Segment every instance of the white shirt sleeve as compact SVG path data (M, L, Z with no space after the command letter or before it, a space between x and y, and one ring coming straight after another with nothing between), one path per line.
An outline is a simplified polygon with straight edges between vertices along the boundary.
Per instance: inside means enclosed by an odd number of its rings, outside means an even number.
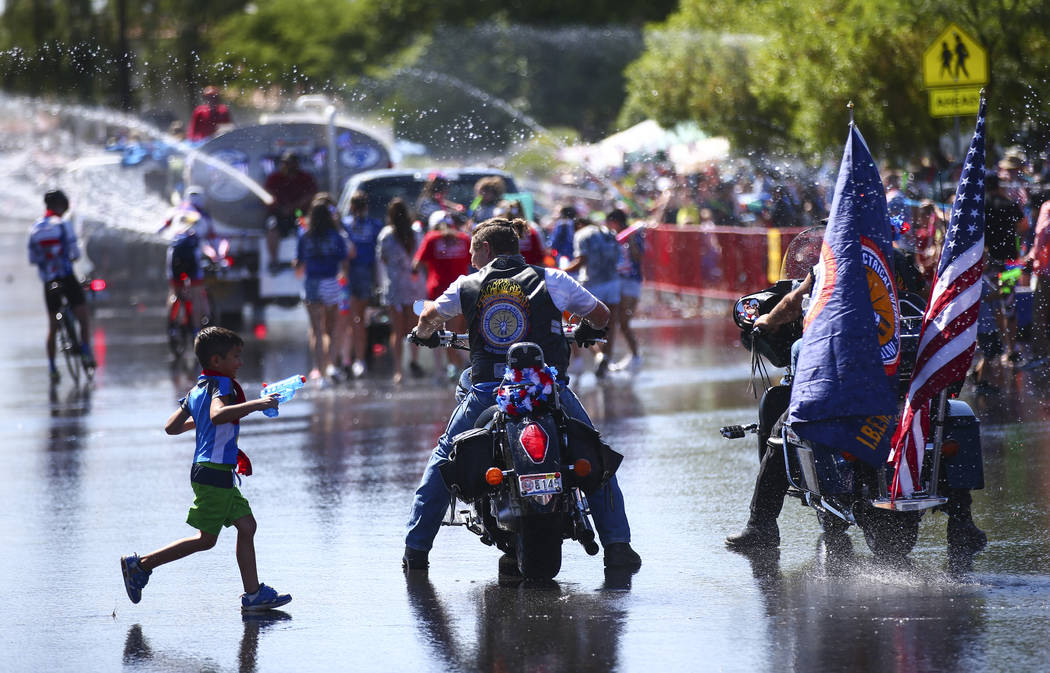
M467 276L461 276L454 280L449 286L434 302L434 306L439 315L447 320L462 314L462 307L459 292L460 281Z
M560 269L548 268L545 271L545 279L547 291L550 295L555 306L562 311L568 311L582 317L590 313L597 305L598 300L575 279Z

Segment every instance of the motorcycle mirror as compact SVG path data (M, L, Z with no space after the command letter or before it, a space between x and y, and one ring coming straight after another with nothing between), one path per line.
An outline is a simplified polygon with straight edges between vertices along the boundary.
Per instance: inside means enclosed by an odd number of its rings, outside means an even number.
M420 316L424 310L425 304L425 300L416 300L413 304L413 310L416 316Z

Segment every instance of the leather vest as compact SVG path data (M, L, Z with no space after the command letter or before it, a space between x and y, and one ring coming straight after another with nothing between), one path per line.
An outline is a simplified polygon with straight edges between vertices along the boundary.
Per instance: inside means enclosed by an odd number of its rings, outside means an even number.
M507 351L512 344L527 341L537 343L543 350L545 361L563 375L568 367L570 349L562 329L562 313L555 305L547 290L543 268L528 265L520 255L498 257L479 273L463 280L459 290L462 309L468 324L472 383L499 381L503 376Z

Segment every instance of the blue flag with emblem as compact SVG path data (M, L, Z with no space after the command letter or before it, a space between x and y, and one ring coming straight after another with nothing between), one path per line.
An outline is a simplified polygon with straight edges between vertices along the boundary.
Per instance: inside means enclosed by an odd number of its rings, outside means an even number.
M892 230L880 176L863 137L851 122L836 186L833 201L807 310L790 399L788 423L794 432L820 449L845 452L872 465L884 464L887 458L897 410L895 373L900 354L899 322L892 264Z

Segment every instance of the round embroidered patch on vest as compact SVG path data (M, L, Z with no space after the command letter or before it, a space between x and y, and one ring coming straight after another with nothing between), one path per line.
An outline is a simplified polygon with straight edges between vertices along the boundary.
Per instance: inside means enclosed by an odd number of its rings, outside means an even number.
M520 285L508 279L501 279L485 285L480 295L480 325L483 338L488 345L497 349L504 350L521 339L528 330L527 300Z
M525 332L526 320L523 308L519 305L511 301L495 302L482 311L482 329L485 340L491 345L503 348L508 347L519 340Z

